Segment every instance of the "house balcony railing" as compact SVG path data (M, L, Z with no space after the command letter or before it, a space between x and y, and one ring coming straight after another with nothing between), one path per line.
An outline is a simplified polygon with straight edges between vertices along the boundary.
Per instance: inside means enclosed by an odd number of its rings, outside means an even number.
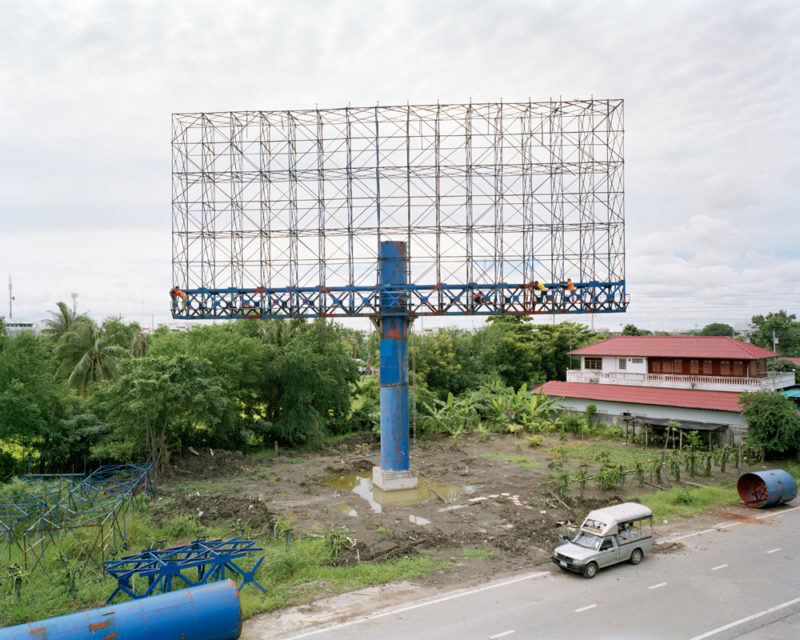
M688 375L617 372L606 372L594 370L567 370L567 382L624 385L653 387L735 392L767 390L778 390L795 384L794 373L780 372L768 373L766 377L757 378L751 377L740 377Z

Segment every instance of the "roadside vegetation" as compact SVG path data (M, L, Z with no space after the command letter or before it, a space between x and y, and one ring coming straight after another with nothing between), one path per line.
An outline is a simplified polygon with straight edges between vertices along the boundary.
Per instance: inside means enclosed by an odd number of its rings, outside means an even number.
M259 556L265 556L254 577L267 590L265 595L249 584L240 593L243 616L307 603L317 598L394 581L415 578L446 569L450 564L424 554L382 562L342 563L342 556L348 552L351 543L344 533L333 531L313 536L301 535L287 541L285 533L288 528L287 522L275 521L268 530L258 532L220 527L203 527L193 518L181 513L157 525L145 514L138 514L128 520L128 548L134 550L183 544L200 537L207 539L227 539L237 535L255 540L262 551L238 563L244 569L251 569ZM83 609L102 606L116 587L116 580L98 570L77 571L87 559L87 549L72 539L67 539L47 562L47 570L25 571L23 555L17 550L3 557L0 567L0 625L13 625L65 614ZM121 556L124 551L120 550L114 556Z
M146 336L136 324L109 317L100 324L78 312L75 297L71 305L59 303L41 335L5 336L0 318L0 506L25 489L15 478L26 473L82 473L101 464L152 461L162 472L188 451L217 449L265 459L287 450L298 452L335 447L343 453L364 453L338 444L351 433L379 432L378 336L324 322L250 320L170 332L165 326ZM743 393L742 402L752 435L742 447L713 447L676 423L646 443L598 420L594 406L581 415L564 412L557 399L533 391L546 380L563 380L571 364L569 351L608 337L576 322L537 325L523 317L497 317L475 332L452 329L410 338L411 412L414 438L457 446L464 441L490 442L496 438L515 443L504 452L485 455L541 476L541 507L559 506L591 492L610 497L628 495L652 507L658 520L672 520L738 501L731 471L763 463L764 458L796 459L800 446L800 420L792 403L774 392ZM109 558L155 546L171 546L197 538L244 536L257 540L266 558L255 576L267 590L266 596L248 586L241 594L244 615L307 602L321 596L442 571L454 562L418 552L383 562L361 562L346 531L299 532L287 543L287 523L276 519L266 528L207 527L183 512L156 521L151 508L130 518L127 548L111 550ZM0 624L14 624L101 605L116 583L99 571L76 571L87 559L85 547L63 543L43 571L27 571L19 548L0 553ZM760 317L758 339L780 331L782 345L800 355L799 322L784 312ZM237 491L235 477L178 480L170 480L180 492L225 496ZM460 556L465 563L490 560L492 549L468 548ZM249 479L277 487L278 474L263 465ZM800 464L779 462L796 477ZM645 332L629 324L627 336ZM299 457L289 462L314 464Z

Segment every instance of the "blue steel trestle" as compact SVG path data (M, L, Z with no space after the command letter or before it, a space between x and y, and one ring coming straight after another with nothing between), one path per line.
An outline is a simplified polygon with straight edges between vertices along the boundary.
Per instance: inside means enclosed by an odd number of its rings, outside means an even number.
M545 291L540 291L531 283L486 285L438 285L387 284L370 287L345 286L341 287L234 288L216 289L201 288L183 290L187 297L185 308L173 309L175 319L313 318L318 317L375 317L381 314L381 300L392 297L405 299L407 317L469 315L532 315L617 313L625 310L628 304L625 281L574 283L575 291L569 292L565 283L545 284Z
M239 589L250 583L264 594L265 590L254 578L255 573L263 561L262 555L250 569L241 568L235 561L262 550L254 541L235 538L228 540L205 540L200 538L188 544L164 549L145 549L141 553L125 556L118 560L104 561L104 570L117 579L118 585L105 602L110 603L120 592L135 600L159 593L165 593L188 586L193 587L237 576L242 579ZM137 590L134 579L138 576L146 584Z

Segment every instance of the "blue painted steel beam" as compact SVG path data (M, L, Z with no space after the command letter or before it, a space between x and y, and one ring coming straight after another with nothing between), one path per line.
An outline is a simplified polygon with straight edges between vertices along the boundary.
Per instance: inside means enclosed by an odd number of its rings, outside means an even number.
M545 290L541 291L531 283L483 285L474 284L452 285L448 284L434 285L388 284L369 286L258 288L186 289L186 307L181 303L171 311L175 319L198 319L356 317L375 317L381 315L381 302L392 297L405 300L407 317L454 315L534 315L611 313L624 312L628 304L625 282L598 282L574 283L575 291L569 291L564 283L544 283Z
M72 614L0 629L0 640L79 640L123 638L129 640L235 640L241 634L241 610L238 592L232 580L226 580L206 585Z
M379 280L381 284L380 307L378 318L380 337L381 468L385 471L409 471L409 400L408 377L408 329L410 321L407 300L405 293L408 276L408 261L405 242L384 241L379 244Z

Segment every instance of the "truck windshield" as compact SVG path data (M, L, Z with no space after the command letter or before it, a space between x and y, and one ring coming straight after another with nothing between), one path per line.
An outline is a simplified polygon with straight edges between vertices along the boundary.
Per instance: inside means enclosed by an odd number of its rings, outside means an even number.
M599 550L602 539L598 536L584 532L579 532L577 536L571 541L576 545L595 550Z

